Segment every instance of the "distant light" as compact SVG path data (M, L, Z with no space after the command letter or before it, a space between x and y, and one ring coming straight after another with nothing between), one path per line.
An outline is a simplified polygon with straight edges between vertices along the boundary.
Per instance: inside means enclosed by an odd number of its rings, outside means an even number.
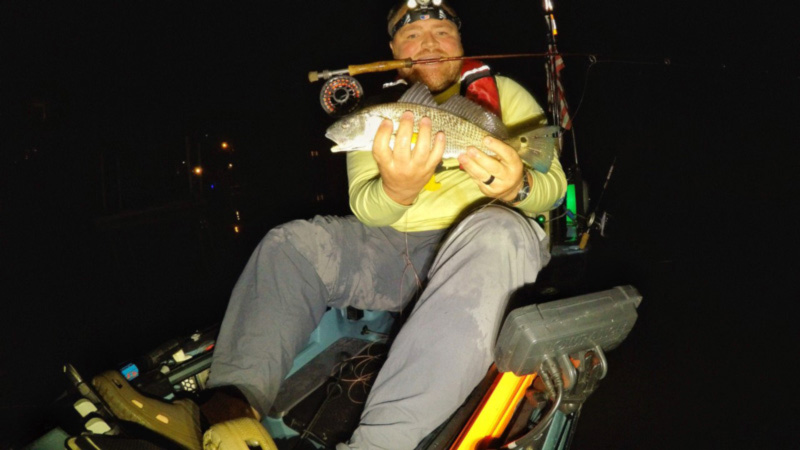
M202 167L198 166L196 167L195 167L193 171L195 174L196 175L202 175L203 169L202 171Z
M186 161L182 161L181 164L185 165L186 163Z
M233 168L233 164L231 163L228 164L228 169L232 169Z
M237 221L241 221L240 214L239 210L235 211L235 213Z
M229 148L229 144L226 142L222 142L221 144L221 148L223 149L227 149Z
M235 234L240 232L240 229L238 225L233 226Z
M215 188L215 184L211 184L210 186L211 187L209 188L213 190Z

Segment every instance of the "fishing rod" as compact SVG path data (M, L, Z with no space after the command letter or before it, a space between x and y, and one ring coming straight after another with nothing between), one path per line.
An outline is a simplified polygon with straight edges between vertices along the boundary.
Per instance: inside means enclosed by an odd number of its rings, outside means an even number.
M311 83L321 80L327 80L322 87L319 98L321 106L326 113L332 116L339 116L347 114L356 109L360 100L364 94L362 86L354 76L363 74L389 71L412 67L416 65L424 65L450 61L517 58L546 57L547 53L514 53L512 54L502 54L471 56L460 56L435 58L388 60L356 65L350 65L346 68L337 70L312 71L308 73L308 79Z
M353 77L357 75L410 68L416 65L425 65L451 61L526 58L534 58L538 57L552 59L556 56L550 52L557 51L554 46L550 46L549 52L527 53L495 54L471 56L461 56L417 59L387 60L363 64L351 65L344 69L332 70L312 71L308 73L308 79L311 83L321 80L327 80L320 91L320 102L324 111L330 115L335 116L343 115L353 111L357 106L364 93L362 85ZM594 55L586 53L574 53L562 56L584 56L596 59ZM554 118L554 124L561 123L555 120L561 117L560 110ZM547 79L555 80L555 75ZM559 60L562 55L558 55Z
M379 61L363 64L353 64L344 69L314 71L308 72L308 81L311 83L321 80L326 80L336 76L345 75L354 76L367 73L386 72L399 69L407 69L419 64L433 64L450 61L461 61L469 59L476 59L480 60L491 59L532 58L547 58L551 56L551 52L542 52L538 53L508 53L489 55L463 56L450 56L441 58L405 59L394 59L386 61ZM561 53L560 55L565 57L584 56L592 59L598 62L597 55L590 53Z
M319 80L326 80L336 76L346 75L353 76L368 73L372 73L388 71L406 68L410 68L415 65L421 65L452 61L469 60L524 58L545 57L549 54L544 52L542 53L522 53L469 56L464 56L433 58L427 58L416 60L411 59L378 61L370 63L355 65L350 65L344 69L334 70L312 71L308 73L309 82L315 82ZM588 54L581 54L580 56L593 56ZM575 54L569 56L579 56Z
M621 63L670 65L671 61L667 58L657 61L636 61L618 58L598 58L597 54L587 53L559 53L555 47L551 46L549 52L497 54L432 58L427 58L416 60L409 59L380 61L362 64L350 65L343 69L333 70L312 71L308 72L308 79L310 83L322 80L327 80L320 91L320 103L325 112L333 116L339 116L354 111L364 93L362 86L354 76L363 74L383 72L401 69L410 68L416 65L424 65L452 61L524 58L547 58L548 62L548 92L554 92L557 73L549 67L563 68L563 62L562 57L587 57L592 65L599 63L617 62ZM553 123L560 124L561 108L557 108L556 117L552 117ZM557 62L551 65L551 60Z

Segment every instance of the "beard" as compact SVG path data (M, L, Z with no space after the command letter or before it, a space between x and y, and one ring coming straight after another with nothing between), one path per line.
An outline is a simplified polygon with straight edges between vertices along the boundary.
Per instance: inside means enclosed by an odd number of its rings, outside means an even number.
M463 61L449 61L441 63L418 65L405 69L399 69L399 76L412 84L416 82L420 82L426 85L432 93L436 94L445 90L455 83L460 79L461 69Z

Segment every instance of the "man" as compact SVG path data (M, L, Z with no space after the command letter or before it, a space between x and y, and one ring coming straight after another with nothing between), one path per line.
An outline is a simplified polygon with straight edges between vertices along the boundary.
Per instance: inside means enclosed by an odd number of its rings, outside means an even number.
M410 449L442 422L461 404L491 365L493 344L510 294L519 287L534 280L549 258L544 233L533 220L509 208L508 204L529 215L550 210L563 198L567 183L557 157L546 175L526 168L515 151L499 140L487 138L486 145L498 155L493 158L473 148L455 160L441 160L447 135L432 132L430 120L422 117L413 152L413 113L405 113L392 145L392 124L385 120L375 137L372 152L352 152L347 155L350 201L355 217L317 217L308 221L294 221L271 230L256 249L235 287L220 332L211 369L211 386L236 386L261 414L267 413L291 364L328 307L400 311L422 287L415 307L393 343L387 359L372 388L359 425L348 444L349 448ZM399 4L389 15L390 46L395 59L417 59L463 55L459 30L460 22L450 6L420 1ZM460 60L401 69L399 76L409 82L423 82L441 102L459 90L463 67ZM507 78L497 77L494 96L506 125L543 117L542 110L525 90ZM470 210L478 202L484 206Z

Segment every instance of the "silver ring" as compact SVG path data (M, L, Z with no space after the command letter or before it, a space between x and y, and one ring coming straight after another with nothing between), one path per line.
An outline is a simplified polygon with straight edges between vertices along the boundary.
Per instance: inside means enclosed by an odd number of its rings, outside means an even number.
M490 185L495 179L495 176L490 174L490 177L485 181L482 182L486 185Z

